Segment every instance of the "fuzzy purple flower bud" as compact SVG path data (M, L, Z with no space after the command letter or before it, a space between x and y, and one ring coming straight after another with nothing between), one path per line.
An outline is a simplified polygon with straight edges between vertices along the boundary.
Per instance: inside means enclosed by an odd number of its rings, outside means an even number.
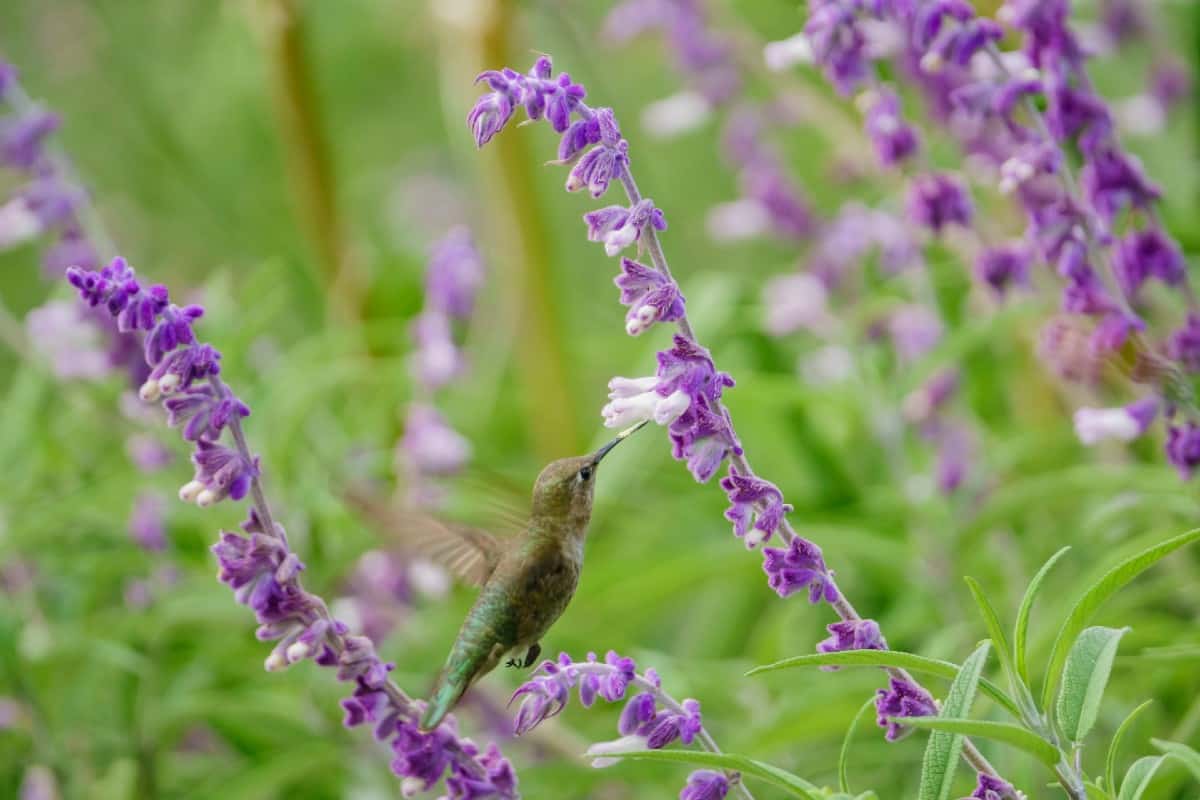
M852 619L826 625L831 636L816 645L819 653L830 653L848 650L862 650L867 649L884 650L888 649L877 623L869 619ZM827 671L837 670L836 666L821 667Z
M954 224L970 227L973 217L973 206L969 193L960 179L948 173L931 173L915 178L909 190L906 202L907 216L912 223L929 229L939 235L948 225Z
M604 242L606 254L613 257L633 243L641 241L643 230L648 226L660 231L666 229L667 225L662 211L656 208L652 200L646 197L628 209L620 206L609 206L583 215L588 228L588 241Z
M810 45L814 61L822 68L830 82L844 95L850 94L869 74L866 37L856 18L855 4L837 0L816 0L809 5L809 15L804 31Z
M252 479L259 474L258 459L248 461L236 451L214 442L201 439L196 444L196 450L191 459L197 468L192 481L182 487L179 493L181 499L205 507L228 497L236 501L244 498L249 489Z
M681 791L679 796L680 800L723 800L729 792L730 784L728 779L723 773L709 770L696 770L689 775L687 784Z
M905 717L932 716L937 714L937 707L932 697L921 687L909 681L892 677L889 681L889 689L878 689L876 698L877 724L887 729L886 738L890 741L895 741L907 735L911 729L890 718Z
M781 523L785 514L793 510L792 504L783 503L783 495L775 485L756 476L739 474L732 471L720 481L721 488L725 490L731 504L724 516L732 522L735 536L743 538L748 549L770 539Z
M817 603L823 599L831 603L836 601L839 595L833 580L833 573L826 568L821 550L816 544L797 536L790 541L787 549L763 548L763 568L768 576L768 584L783 598L803 589L808 588L810 603Z
M685 300L674 281L653 268L627 258L621 258L621 273L613 281L621 291L620 302L628 307L626 318L626 332L635 336L643 332L656 322L669 322L681 319L685 312Z
M977 786L967 800L1004 800L1008 798L1018 796L1013 787L1002 779L998 777L984 773L977 773Z
M514 109L512 100L506 91L497 90L480 97L468 115L467 120L477 147L482 147L501 131L513 115ZM481 78L489 73L484 73Z
M587 188L593 197L597 198L603 195L614 177L618 176L628 162L628 143L622 140L615 146L600 144L587 151L571 169L566 184L567 191L572 192Z
M654 695L649 692L643 692L632 697L626 704L619 718L618 725L618 731L624 736L632 735L645 724L654 719L657 711Z

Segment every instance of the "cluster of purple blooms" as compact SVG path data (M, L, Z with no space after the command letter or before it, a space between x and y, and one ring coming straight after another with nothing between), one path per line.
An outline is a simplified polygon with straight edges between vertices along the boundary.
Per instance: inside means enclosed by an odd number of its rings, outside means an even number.
M643 124L652 134L669 135L680 133L707 119L713 110L726 110L725 157L737 173L741 198L712 208L707 225L714 238L725 240L768 234L786 241L804 241L813 234L815 221L810 205L792 180L765 132L770 123L790 119L786 109L756 103L745 96L745 81L738 61L736 40L728 32L711 26L702 0L626 0L611 9L604 24L604 39L619 45L651 32L662 36L689 88L673 97L655 103L644 113Z
M1180 248L1160 226L1154 206L1161 192L1118 141L1114 113L1095 91L1086 71L1087 50L1072 27L1068 0L1009 0L998 11L996 21L980 17L965 0L917 0L899 3L864 3L853 0L825 0L812 4L804 34L815 62L842 92L878 96L877 63L887 60L922 91L932 116L945 126L977 166L990 170L1000 191L1016 197L1028 223L1023 241L981 246L974 272L998 294L1025 283L1034 258L1054 268L1063 281L1062 310L1091 322L1086 348L1056 349L1057 355L1099 361L1131 345L1151 394L1124 407L1078 410L1075 421L1081 440L1090 444L1106 439L1128 440L1143 434L1160 411L1168 418L1166 457L1187 478L1200 463L1200 433L1196 429L1189 377L1200 365L1200 316L1193 312L1158 346L1148 343L1142 313L1146 283L1157 282L1177 290L1190 310L1197 306ZM944 173L916 177L909 194L908 217L936 234L949 223L968 228L973 224L971 198L962 180ZM1187 79L1178 70L1164 67L1163 105ZM1004 52L997 48L1007 26L1023 36L1020 51ZM881 152L890 148L868 111L867 131ZM1059 367L1065 375L1092 377L1098 370L1076 364ZM1064 323L1055 321L1047 335L1060 339Z
M517 797L516 779L511 767L492 744L482 751L468 739L459 738L452 719L431 732L420 732L417 723L421 708L387 679L393 665L380 660L369 637L351 635L347 626L332 617L322 599L302 588L299 577L305 566L290 549L284 529L272 520L258 483L259 461L248 452L240 421L251 413L220 379L220 353L196 337L193 324L204 314L201 306L175 306L163 286L143 286L123 258L98 271L71 266L66 277L88 305L111 314L122 334L142 335L143 353L151 371L138 393L145 402L162 401L169 424L194 446L195 477L180 489L180 499L204 506L253 494L253 504L240 533L223 531L213 550L219 565L219 577L258 618L258 639L276 642L265 663L266 670L279 670L305 658L336 669L339 680L354 684L352 696L343 701L347 728L372 723L377 739L388 742L394 755L391 765L407 794L428 789L444 778L448 797L464 800ZM220 443L226 431L235 446Z
M466 369L463 355L454 335L454 326L468 320L473 312L477 293L485 277L484 264L467 229L460 227L452 230L433 246L426 270L424 307L411 326L416 348L412 357L411 368L418 395L408 408L404 434L400 444L402 466L408 477L410 499L418 505L435 505L438 493L429 479L459 471L471 455L469 442L449 425L433 403L436 394Z
M634 310L639 324L627 332L635 336L666 315L678 326L670 349L659 352L657 373L641 378L613 378L608 403L602 412L606 426L617 428L648 419L668 428L675 459L684 461L697 482L708 482L728 459L732 463L721 484L731 503L726 513L735 533L751 549L780 535L786 547L762 547L769 584L782 598L806 590L811 601L831 604L842 620L829 626L830 638L820 644L823 652L853 648L879 649L886 646L875 622L862 619L841 595L817 545L797 535L785 517L791 509L776 486L752 472L720 397L733 383L731 376L717 370L709 352L695 340L680 294L662 252L653 215L633 213L646 202L631 175L628 143L622 136L611 109L590 107L584 103L585 90L564 73L553 79L549 58L542 56L525 75L509 68L480 75L492 90L480 97L467 119L478 147L488 143L510 120L516 107L523 105L532 121L545 116L561 136L558 164L571 167L565 187L571 192L587 187L595 198L602 196L613 181L622 185L630 205L627 219L637 216L646 221L631 238L649 255L650 265L623 258L617 281L623 304ZM525 686L519 693L526 698L518 715L518 729L526 729L563 706L568 688L595 666L546 663L546 676ZM888 689L879 691L876 701L880 725L887 728L889 740L900 736L904 729L891 718L926 714L934 707L932 698L903 671L895 670ZM585 215L590 240L603 240L595 215ZM602 688L599 684L581 689L589 699ZM613 676L619 665L609 663L606 674ZM648 302L653 293L664 302ZM650 308L643 320L640 309Z
M556 661L547 660L538 666L533 677L516 690L510 702L521 700L514 723L514 732L520 736L562 711L569 701L573 689L577 690L579 703L585 708L592 707L597 697L611 703L626 701L618 722L619 739L594 745L586 751L595 766L606 766L614 762L610 754L661 749L678 740L686 746L698 741L705 749L718 753L716 745L704 730L698 701L688 698L679 703L662 690L660 677L652 667L639 674L634 660L609 650L602 662L591 652L584 661L574 662L567 653L561 653ZM731 786L732 775L706 770L692 772L680 796L681 800L714 800L725 797Z
M0 165L17 172L26 181L0 207L0 249L7 249L47 233L54 237L55 242L44 254L43 265L48 275L58 278L68 266L76 265L93 269L98 263L98 256L86 236L80 215L87 200L86 193L65 175L62 163L47 154L47 139L59 128L60 120L56 114L27 100L18 82L15 68L0 61L0 111L7 112L0 115Z

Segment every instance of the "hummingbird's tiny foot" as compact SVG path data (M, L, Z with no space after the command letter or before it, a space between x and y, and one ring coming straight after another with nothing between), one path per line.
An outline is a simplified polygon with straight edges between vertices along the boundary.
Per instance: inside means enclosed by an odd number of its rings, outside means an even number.
M519 668L523 665L515 659L511 658L506 662L505 666L512 668Z
M524 668L528 668L534 664L541 652L541 648L540 643L534 643L527 652L523 665Z

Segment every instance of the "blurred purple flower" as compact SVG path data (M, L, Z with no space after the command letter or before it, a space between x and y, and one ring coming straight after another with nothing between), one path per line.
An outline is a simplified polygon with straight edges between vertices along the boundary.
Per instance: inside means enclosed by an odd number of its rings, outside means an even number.
M722 773L709 770L696 770L689 775L687 784L681 791L679 796L680 800L724 800L730 788L729 779Z
M452 474L460 470L469 458L471 451L470 443L447 424L441 414L431 406L415 404L408 409L404 434L399 445L406 461L422 473L432 475L443 475Z
M426 276L426 306L451 317L466 318L470 316L474 307L476 295L485 278L485 269L481 258L473 242L469 230L463 227L453 229L434 245L428 262Z
M901 114L899 97L889 88L880 88L870 94L865 111L865 126L880 163L886 166L893 166L913 156L919 149L920 144L916 129L904 120Z
M1168 460L1177 470L1183 479L1190 479L1200 462L1200 427L1190 421L1180 425L1172 425L1168 426L1165 449Z
M919 176L912 181L906 202L907 216L912 223L929 229L936 234L940 234L948 226L954 223L969 228L973 218L973 205L966 187L958 177L945 173L933 173Z
M129 531L135 542L144 549L152 551L163 551L167 546L165 521L166 503L160 495L144 492L137 497L129 522Z

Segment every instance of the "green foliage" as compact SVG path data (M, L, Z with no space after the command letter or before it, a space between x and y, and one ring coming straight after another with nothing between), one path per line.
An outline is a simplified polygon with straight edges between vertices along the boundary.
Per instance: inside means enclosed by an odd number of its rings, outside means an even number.
M930 735L924 754L920 784L920 800L946 800L949 796L962 751L964 738L962 734L936 729ZM965 717L970 711L992 642L986 640L966 660L950 687L939 716L951 719Z
M1024 751L1033 756L1047 766L1053 766L1059 758L1058 750L1050 743L1020 725L999 722L937 717L911 717L897 719L904 724L913 727L958 734L1001 742Z
M1057 719L1067 738L1073 742L1081 742L1095 724L1103 696L1120 641L1128 629L1115 629L1100 627L1091 627L1082 631L1073 644L1066 660L1057 702Z

